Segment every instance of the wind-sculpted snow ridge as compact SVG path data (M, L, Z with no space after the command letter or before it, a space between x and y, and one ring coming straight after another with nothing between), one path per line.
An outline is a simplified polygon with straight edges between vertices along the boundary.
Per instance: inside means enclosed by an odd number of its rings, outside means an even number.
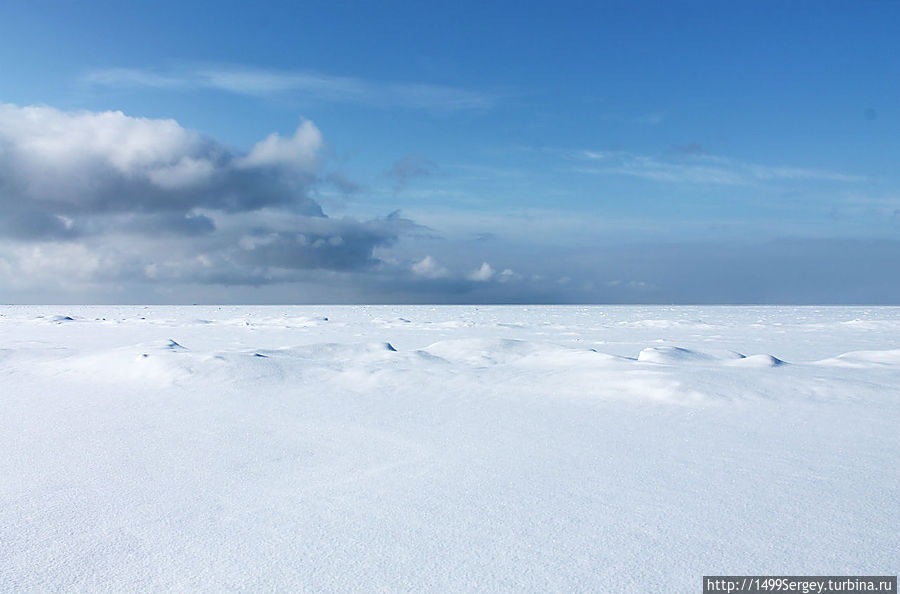
M845 353L833 358L830 358L817 362L822 365L828 365L863 368L867 368L887 366L895 366L900 368L900 349L891 349L889 350L867 351L858 351Z
M74 322L76 319L68 315L62 315L59 314L55 315L45 316L41 316L37 319L46 323L61 324L69 322Z
M703 575L746 573L895 574L900 487L895 461L900 447L900 355L895 339L900 308L405 307L21 307L6 308L0 318L0 545L0 591L246 590L311 591L694 591Z
M743 367L754 367L759 368L776 367L785 364L785 361L768 354L759 354L745 357L738 357L727 362L728 365Z
M692 350L680 347L670 346L652 347L644 349L638 354L638 361L666 364L673 364L704 361L729 360L742 359L746 357L743 354L732 351L727 351L720 353L712 353Z

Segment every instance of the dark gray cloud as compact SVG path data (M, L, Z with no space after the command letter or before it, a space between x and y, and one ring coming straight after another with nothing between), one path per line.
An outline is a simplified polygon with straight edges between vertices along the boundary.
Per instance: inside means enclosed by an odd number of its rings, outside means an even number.
M123 221L112 226L115 230L153 235L201 236L213 233L216 229L215 222L207 215L196 213L165 212L138 216L129 216Z
M34 208L30 205L3 198L10 195L0 186L0 207L4 211L0 215L0 237L5 237L23 241L40 241L52 239L74 239L79 233L63 219L49 212Z
M420 154L411 154L403 157L395 162L392 166L385 174L393 181L395 191L400 191L404 189L411 179L431 175L437 170L437 165Z
M362 222L352 219L308 219L297 230L274 232L261 230L244 238L243 245L233 251L233 258L248 265L277 267L291 270L306 269L326 269L340 271L350 271L370 268L378 262L373 256L373 250L377 247L393 245L399 236L416 227L413 222L398 216L391 216L386 218Z

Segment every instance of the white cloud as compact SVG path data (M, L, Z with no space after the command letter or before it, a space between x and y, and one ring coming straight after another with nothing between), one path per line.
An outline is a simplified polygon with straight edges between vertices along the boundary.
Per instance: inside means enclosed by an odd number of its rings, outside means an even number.
M10 169L15 169L17 176L27 180L27 192L33 198L74 202L96 191L103 182L97 173L105 171L130 179L141 178L170 188L191 169L199 171L209 167L202 162L211 157L201 136L195 132L184 129L174 120L129 117L119 111L97 112L65 112L44 106L19 106L0 103L0 144L3 148L3 159Z
M292 137L282 138L278 133L272 133L264 140L254 145L250 153L237 162L241 167L284 166L310 171L316 168L317 162L317 156L323 145L322 134L311 121L307 120L299 126Z
M480 267L468 275L469 279L474 281L485 282L490 280L494 276L495 272L488 262L483 262Z
M327 217L313 196L322 176L316 158L323 144L321 132L309 121L302 123L292 137L270 135L244 156L169 119L134 118L119 112L67 112L44 106L21 107L0 103L0 274L0 289L51 286L71 289L96 283L198 283L259 285L302 277L307 271L369 271L379 264L374 250L392 245L401 234L417 227L399 215L363 220Z
M427 278L433 279L438 278L443 278L449 276L449 271L430 256L427 256L419 261L414 263L411 267L412 272L417 275Z
M131 117L119 111L97 112L67 112L44 106L19 106L0 103L0 180L5 188L4 197L8 207L19 211L49 209L56 215L70 216L98 211L186 211L198 207L250 210L274 203L291 204L310 214L321 214L320 208L298 191L294 177L290 189L277 173L265 172L262 168L276 165L293 174L310 175L316 167L316 156L322 145L321 134L312 122L304 122L290 139L274 134L259 143L245 156L235 154L227 147L194 131L183 128L175 120Z
M48 293L57 290L67 291L84 289L95 286L104 271L112 263L97 251L84 245L59 242L49 242L38 244L20 244L9 242L0 242L0 282L7 290L15 290L33 287L40 287Z

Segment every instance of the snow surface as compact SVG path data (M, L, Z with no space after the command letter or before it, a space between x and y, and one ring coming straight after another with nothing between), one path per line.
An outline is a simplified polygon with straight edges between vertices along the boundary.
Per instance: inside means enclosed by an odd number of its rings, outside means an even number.
M276 590L281 591L699 591L703 574L897 574L900 546L900 308L674 307L15 307L0 310L0 591Z

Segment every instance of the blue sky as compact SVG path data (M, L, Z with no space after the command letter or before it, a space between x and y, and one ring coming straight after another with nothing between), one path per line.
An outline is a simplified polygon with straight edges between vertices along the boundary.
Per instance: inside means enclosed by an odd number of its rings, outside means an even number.
M8 208L0 227L0 301L227 302L518 302L781 303L900 302L900 175L896 166L900 147L900 3L850 2L379 3L36 2L5 7L0 16L0 185L0 199Z

